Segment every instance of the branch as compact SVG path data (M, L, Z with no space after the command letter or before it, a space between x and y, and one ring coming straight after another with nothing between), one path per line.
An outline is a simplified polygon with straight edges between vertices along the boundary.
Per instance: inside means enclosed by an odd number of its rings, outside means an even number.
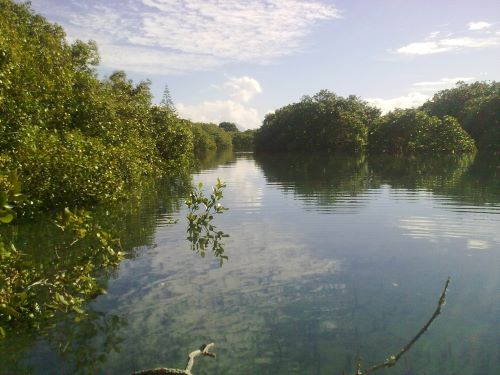
M193 375L191 371L194 364L195 358L201 355L215 358L216 354L209 351L215 344L211 342L210 344L202 345L199 349L192 352L188 355L188 361L185 369L164 368L160 368L145 370L138 371L133 373L133 375Z
M442 308L445 303L446 295L450 281L450 277L449 276L445 283L445 285L438 302L438 306L431 317L427 322L420 330L400 351L397 355L391 355L386 361L379 364L374 365L368 369L363 371L358 370L356 375L367 375L376 371L384 368L388 368L394 366L404 354L408 352L411 348L428 329L433 322L441 313Z

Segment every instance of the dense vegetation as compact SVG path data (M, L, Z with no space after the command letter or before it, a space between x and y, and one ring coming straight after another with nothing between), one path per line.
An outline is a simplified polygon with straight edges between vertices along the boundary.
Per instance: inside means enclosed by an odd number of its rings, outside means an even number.
M235 151L252 151L254 148L254 136L256 131L254 129L250 129L245 131L240 131L236 124L231 122L221 122L218 127L224 130L231 135L232 139L232 146Z
M204 157L207 153L214 152L219 152L233 148L232 147L232 139L230 134L216 125L211 123L194 123L192 126L192 130L194 137L194 150L197 157Z
M462 82L458 82L455 88L441 91L435 94L434 97L423 105L422 109L434 116L452 116L456 118L460 124L474 140L479 150L483 150L492 153L500 153L500 82L490 81L492 82L477 82L469 84Z
M255 148L259 151L313 151L346 152L352 153L364 150L367 143L368 133L368 126L378 118L380 111L354 96L344 98L336 95L324 89L312 97L306 95L300 102L288 105L266 116L262 126L255 135Z
M395 154L430 153L462 153L473 152L475 149L474 142L466 132L460 126L456 119L450 116L445 116L441 118L434 116L429 116L426 112L414 109L407 109L405 110L396 110L387 114L379 119L370 127L369 138L369 147L371 151L376 152Z
M359 153L367 148L373 153L405 154L426 153L470 153L477 149L491 153L500 153L500 84L496 82L478 82L471 84L459 82L455 88L439 92L419 109L395 110L381 117L380 112L354 96L343 98L325 90L321 91L312 97L306 96L300 102L287 105L266 116L262 126L255 135L255 150L260 151L310 151Z
M59 207L114 201L128 195L132 187L140 187L149 176L171 175L187 171L192 164L193 155L231 147L231 137L214 124L194 124L178 117L170 102L153 105L149 80L135 84L119 71L102 80L98 79L96 71L99 57L95 43L78 41L68 45L63 30L32 11L28 4L17 4L9 0L0 0L0 125L0 171L18 169L23 189L29 196L31 204L37 207Z

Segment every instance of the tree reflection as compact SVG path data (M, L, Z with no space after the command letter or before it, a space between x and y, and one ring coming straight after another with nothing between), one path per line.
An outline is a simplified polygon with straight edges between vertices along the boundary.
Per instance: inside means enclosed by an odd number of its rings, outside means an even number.
M71 320L64 321L52 330L48 332L46 339L55 352L57 352L64 360L68 373L77 374L94 374L98 373L105 363L109 354L120 352L120 346L123 340L119 334L120 330L126 325L126 320L116 315L102 313L104 312L91 311L86 318L76 324Z
M485 204L500 203L500 157L488 155L448 155L437 158L433 156L421 156L401 157L385 155L355 156L346 156L322 154L287 154L260 155L254 156L269 184L275 184L286 193L292 193L307 206L321 211L327 209L337 209L341 207L354 208L364 203L365 194L369 194L371 189L376 189L383 185L388 185L393 189L426 190L438 195L442 195L460 203Z
M403 157L385 156L370 156L369 163L373 176L373 184L377 187L384 184L390 185L392 188L413 190L422 189L433 191L438 191L446 187L458 184L461 180L464 174L472 164L474 160L474 155L465 155L461 156L449 155L443 155L438 158L434 156L421 156Z
M414 190L427 190L439 195L445 196L456 202L477 205L500 203L500 156L478 154L460 156L452 155L438 157L424 156L407 158L384 156L370 157L369 163L373 176L373 181L376 186L387 184L394 188L400 188Z
M257 162L262 169L269 184L277 184L286 193L294 193L309 206L324 208L332 207L342 202L353 208L359 201L354 198L367 189L369 180L369 170L365 155L347 156L324 154L294 154L264 155L260 154L255 156Z
M53 327L46 327L38 336L26 331L10 335L5 339L0 341L0 352L1 374L26 374L36 372L48 373L55 372L78 374L97 374L111 353L119 353L122 339L119 333L126 323L125 319L115 315L90 310L82 320L75 322L74 315L67 315ZM56 370L51 366L54 360L63 367ZM29 363L34 359L37 364L36 369ZM27 352L31 352L30 361L26 361ZM56 358L61 357L64 361Z

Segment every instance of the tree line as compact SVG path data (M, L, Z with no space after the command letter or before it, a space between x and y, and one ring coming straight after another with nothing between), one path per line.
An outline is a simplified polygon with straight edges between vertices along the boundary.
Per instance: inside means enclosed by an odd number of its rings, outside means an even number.
M96 43L77 40L71 44L67 42L64 30L33 11L28 3L21 4L8 0L0 0L0 114L0 190L9 191L8 171L17 170L22 188L31 206L42 208L62 207L115 201L126 197L134 187L140 188L150 176L173 175L189 171L196 157L201 157L207 152L232 148L232 135L215 124L196 123L182 118L177 114L167 91L167 97L159 104L153 104L149 81L133 83L123 71L117 71L102 80L98 78L96 69L100 59Z
M397 109L382 116L380 110L355 96L344 98L326 90L321 91L313 96L305 96L298 102L285 106L266 116L261 127L255 134L255 147L257 151L319 151L357 153L366 150L372 153L399 154L432 153L469 153L478 150L496 154L500 153L500 83L492 81L470 83L460 82L453 88L440 91L420 107L413 109Z

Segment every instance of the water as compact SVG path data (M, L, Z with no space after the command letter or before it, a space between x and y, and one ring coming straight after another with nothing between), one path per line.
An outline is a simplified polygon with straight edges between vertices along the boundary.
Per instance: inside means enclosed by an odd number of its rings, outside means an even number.
M208 342L216 342L217 359L201 358L195 362L194 374L330 374L353 373L358 353L366 366L382 361L402 348L431 316L448 275L453 279L442 315L395 367L379 374L482 374L499 374L500 368L500 164L498 159L466 158L412 159L286 155L256 158L251 154L226 155L224 161L211 160L192 180L210 186L219 178L227 183L223 202L230 210L216 217L215 226L231 236L224 241L228 261L220 268L218 259L201 257L189 249L181 194L165 186L150 196L139 209L122 209L112 222L123 230L124 242L131 255L107 281L108 294L90 303L91 318L83 323L62 322L45 336L19 335L1 343L0 373L66 374L79 373L104 374L128 374L135 370L157 367L184 367L187 353Z

